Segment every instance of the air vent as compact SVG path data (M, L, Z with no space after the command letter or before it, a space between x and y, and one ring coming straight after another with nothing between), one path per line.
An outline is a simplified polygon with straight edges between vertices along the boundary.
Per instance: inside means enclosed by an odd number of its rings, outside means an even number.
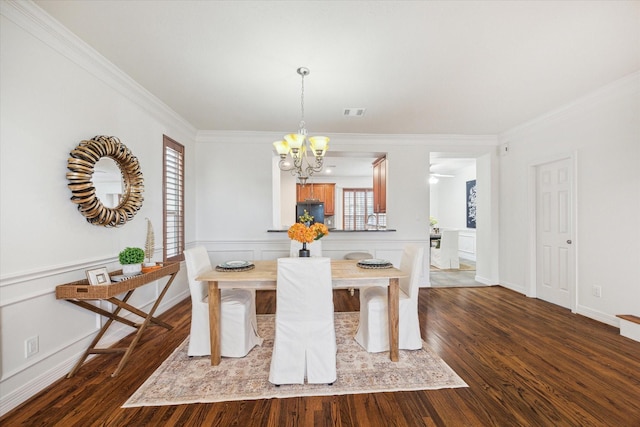
M366 110L365 108L345 108L343 114L346 117L362 117L364 114Z

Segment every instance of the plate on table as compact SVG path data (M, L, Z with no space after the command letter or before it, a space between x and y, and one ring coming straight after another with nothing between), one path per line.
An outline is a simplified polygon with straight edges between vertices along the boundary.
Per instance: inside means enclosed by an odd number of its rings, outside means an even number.
M357 265L360 267L365 268L388 268L392 267L392 263L388 260L381 259L377 259L373 258L375 259L366 259L358 261Z
M233 260L235 261L228 261L221 264L219 266L223 268L243 268L248 266L252 264L251 263L247 261Z
M367 265L381 265L390 264L390 261L382 259L377 259L374 258L370 259L364 259L359 261L360 264Z
M243 271L251 269L255 267L254 264L248 261L235 260L233 261L228 261L220 264L216 266L216 270L221 271Z

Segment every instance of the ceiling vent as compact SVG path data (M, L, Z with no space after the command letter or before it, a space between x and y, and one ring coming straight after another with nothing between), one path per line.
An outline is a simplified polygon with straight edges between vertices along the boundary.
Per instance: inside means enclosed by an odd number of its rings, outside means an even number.
M366 110L365 108L345 108L343 112L343 116L348 117L362 117L364 114Z

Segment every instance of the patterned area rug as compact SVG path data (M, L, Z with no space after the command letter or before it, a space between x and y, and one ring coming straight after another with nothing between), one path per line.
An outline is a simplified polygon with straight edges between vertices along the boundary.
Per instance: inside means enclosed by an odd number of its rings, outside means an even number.
M179 346L129 399L122 407L174 405L182 404L306 396L317 396L466 387L468 386L446 363L423 343L423 349L413 351L401 350L399 362L390 362L388 352L368 353L353 340L358 324L358 313L335 313L335 322L338 351L337 367L338 379L332 386L321 384L283 385L276 387L268 382L269 369L274 337L274 315L258 315L258 332L264 339L263 345L255 348L244 358L223 358L220 366L211 366L208 357L191 358L187 356L188 339Z

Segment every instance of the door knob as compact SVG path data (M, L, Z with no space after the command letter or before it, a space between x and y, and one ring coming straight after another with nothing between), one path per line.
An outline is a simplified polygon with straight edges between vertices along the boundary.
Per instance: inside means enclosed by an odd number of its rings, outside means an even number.
M568 244L572 244L572 239L571 241L570 239L565 242Z

